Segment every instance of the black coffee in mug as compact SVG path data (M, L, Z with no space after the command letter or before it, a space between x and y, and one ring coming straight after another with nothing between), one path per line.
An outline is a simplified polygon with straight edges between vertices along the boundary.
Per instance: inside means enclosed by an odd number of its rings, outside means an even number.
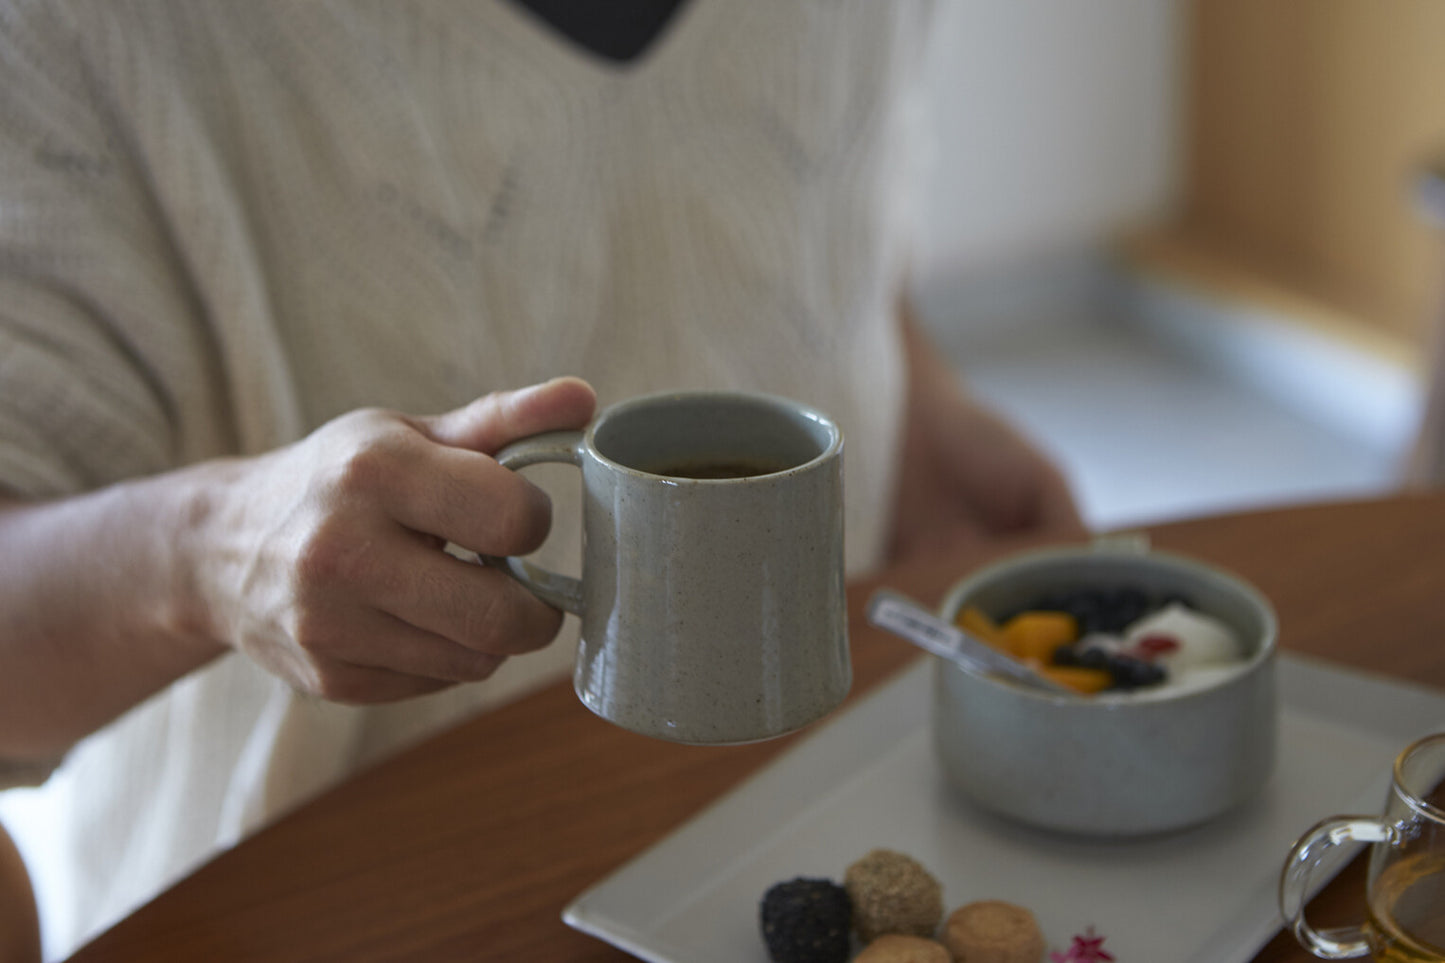
M794 466L783 461L736 458L699 458L686 461L666 463L645 468L649 473L666 477L704 480L742 478L773 474Z

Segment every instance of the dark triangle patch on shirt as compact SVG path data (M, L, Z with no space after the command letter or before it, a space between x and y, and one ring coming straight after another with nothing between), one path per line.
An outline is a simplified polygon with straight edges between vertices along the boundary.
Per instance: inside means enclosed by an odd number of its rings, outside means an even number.
M628 63L640 57L662 34L686 0L510 0L567 40L597 56L616 63Z

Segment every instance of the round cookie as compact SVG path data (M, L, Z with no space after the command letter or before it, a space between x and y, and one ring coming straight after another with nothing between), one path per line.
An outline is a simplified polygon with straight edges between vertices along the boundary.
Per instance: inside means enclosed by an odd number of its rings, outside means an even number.
M958 963L1039 963L1045 953L1045 941L1032 913L1023 907L997 900L970 903L958 908L947 918L941 940Z
M874 849L846 870L844 885L852 904L854 929L866 944L883 935L893 933L925 937L932 937L943 915L942 888L938 881L916 861L906 855L885 849Z
M876 939L854 958L853 963L953 963L953 959L947 948L934 940L921 937L898 934L887 934Z

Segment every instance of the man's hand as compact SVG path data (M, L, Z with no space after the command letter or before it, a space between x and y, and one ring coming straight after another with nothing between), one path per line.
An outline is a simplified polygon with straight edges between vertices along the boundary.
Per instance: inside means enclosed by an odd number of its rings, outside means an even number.
M577 379L560 379L517 392L493 394L441 416L418 418L377 410L360 410L337 418L296 444L254 461L235 462L219 471L228 477L205 500L209 507L197 529L197 597L204 600L209 635L245 654L303 691L346 704L391 701L490 676L506 657L540 648L554 638L563 617L501 571L455 558L441 549L448 542L489 555L523 555L539 547L550 528L550 503L541 490L489 457L512 440L548 430L583 427L594 413L592 388Z
M893 561L952 552L985 553L994 545L1077 540L1086 534L1068 485L1055 465L1008 423L966 395L953 371L940 361L912 320L904 319L909 383L903 459L894 507L890 554Z
M229 649L237 649L301 690L335 701L363 703L398 699L489 676L505 658L549 643L563 618L501 572L453 557L442 550L447 541L486 554L522 554L538 546L550 526L550 503L540 490L489 457L511 440L546 430L583 427L593 415L595 396L588 384L569 377L524 390L490 395L447 414L422 418L369 409L341 416L295 444L261 456L212 461L66 498L44 501L0 500L0 606L0 757L18 763L54 760L76 740Z

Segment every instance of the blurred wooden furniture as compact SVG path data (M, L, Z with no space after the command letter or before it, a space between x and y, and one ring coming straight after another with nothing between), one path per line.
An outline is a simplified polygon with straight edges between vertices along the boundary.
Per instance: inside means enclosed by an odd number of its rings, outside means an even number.
M621 961L625 954L565 927L558 915L571 898L680 825L790 744L790 740L720 749L675 746L631 735L592 718L564 682L462 725L340 786L206 865L76 954L74 963L284 961L480 960ZM1281 646L1397 677L1445 687L1445 492L1243 514L1162 525L1150 530L1155 545L1197 556L1237 571L1271 597L1281 620ZM861 608L874 588L884 583L932 603L961 572L962 560L940 558L900 568L849 588L857 696L918 656L912 648L867 626ZM1355 866L1317 898L1311 916L1323 925L1358 917L1361 879ZM1310 959L1284 934L1257 957L1270 963Z
M1370 330L1423 349L1429 337L1427 320L1435 304L1437 261L1432 238L1411 204L1412 181L1421 158L1445 145L1445 59L1439 55L1439 39L1445 36L1445 6L1433 0L1387 0L1363 5L1353 0L1191 0L1183 27L1187 73L1183 105L1183 197L1177 230L1186 237L1263 279L1282 284L1348 315Z
M1411 397L1432 378L1445 263L1440 253L1445 232L1429 228L1412 196L1420 160L1445 147L1445 59L1438 55L1438 39L1445 35L1445 5L1432 0L1385 0L1365 5L1352 0L1188 0L1181 9L1180 179L1177 202L1168 220L1135 233L1119 246L1123 262L1144 276L1188 292L1209 309L1195 314L1188 350L1214 350L1230 363L1242 352L1283 343L1295 346L1300 367L1283 373L1297 379L1338 377L1336 368L1311 368L1322 357L1357 357L1366 378L1384 377L1390 386L1380 398L1385 420L1368 422L1389 444L1408 443ZM1291 364L1284 352L1270 363ZM1304 406L1317 413L1313 397Z
M1201 327L1225 340L1225 354L1281 342L1308 347L1295 374L1307 379L1315 347L1330 357L1359 357L1370 376L1385 371L1400 393L1386 398L1388 443L1409 445L1415 393L1426 396L1426 411L1403 479L1416 486L1445 483L1445 176L1440 159L1445 140L1445 60L1437 51L1445 31L1445 5L1433 0L1384 0L1366 5L1350 0L1187 0L1182 19L1181 175L1177 208L1167 223L1151 226L1120 244L1123 261L1144 275L1190 291L1225 310L1200 313ZM1437 157L1421 189L1421 158ZM1276 366L1296 358L1270 356ZM1319 378L1340 376L1328 367Z

